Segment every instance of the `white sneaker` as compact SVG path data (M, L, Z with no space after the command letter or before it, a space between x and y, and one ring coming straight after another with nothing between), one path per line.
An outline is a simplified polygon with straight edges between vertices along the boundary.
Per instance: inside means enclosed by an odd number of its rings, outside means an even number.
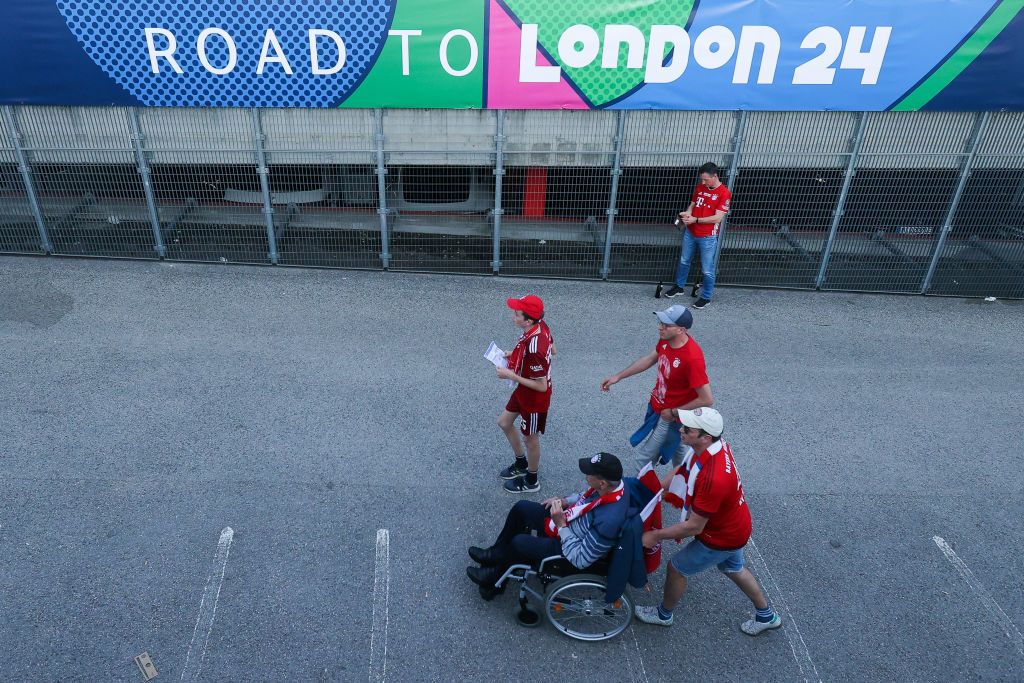
M651 606L635 605L635 616L642 621L646 623L668 627L672 625L674 621L674 615L670 616L667 620L661 618L658 610L658 606Z
M781 618L776 613L770 622L760 622L755 619L751 619L741 624L740 629L746 634L752 636L756 636L765 631L779 628L782 624Z

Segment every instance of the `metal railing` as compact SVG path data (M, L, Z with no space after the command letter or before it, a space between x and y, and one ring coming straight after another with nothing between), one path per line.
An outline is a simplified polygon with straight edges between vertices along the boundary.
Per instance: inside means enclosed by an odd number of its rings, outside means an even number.
M671 220L688 203L701 163L715 161L733 195L733 208L722 228L718 255L720 284L1024 298L1024 115L1018 113L389 110L96 108L4 106L0 120L0 253L29 253L646 281L671 280L679 254L680 236Z

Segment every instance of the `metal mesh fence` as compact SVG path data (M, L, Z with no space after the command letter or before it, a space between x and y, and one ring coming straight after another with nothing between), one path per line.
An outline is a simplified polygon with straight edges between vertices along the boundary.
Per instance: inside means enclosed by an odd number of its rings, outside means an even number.
M832 289L895 292L919 292L957 182L959 168L966 156L974 115L906 112L887 112L868 115L864 140L831 254L823 288Z
M732 112L686 112L638 111L625 114L622 141L622 165L610 259L610 278L614 279L669 282L675 277L683 235L674 224L676 214L687 207L698 178L698 168L706 162L714 162L723 169L723 181L729 184L726 174L733 157L739 114ZM691 262L691 273L699 273L699 258Z
M857 115L844 112L806 112L787 114L775 112L755 112L748 116L741 133L741 169L730 187L735 197L723 241L718 280L737 284L813 288L816 284L828 238L848 167L854 133L857 127Z
M154 195L168 259L232 263L267 263L270 258L267 223L259 171L260 165L255 144L258 135L250 109L193 109L139 109L140 127L151 170Z
M723 284L1024 298L1024 115L1016 113L384 110L2 107L0 122L0 251L226 262L668 282L674 278L682 237L672 220L689 202L702 163L715 162L734 199L719 240L718 283ZM701 265L695 255L688 280L698 279Z
M1019 113L993 114L979 142L977 156L973 159L970 176L957 206L949 235L939 255L934 277L928 291L933 293L966 296L985 296L1024 297L1024 157L1006 148L1006 140L1024 138L1024 116Z
M261 122L269 167L269 184L276 246L281 264L360 268L380 268L382 246L377 181L375 174L374 123L372 112L357 110L276 109L262 111Z
M142 183L133 163L133 153L126 108L31 107L17 109L14 122L20 131L23 151L31 166L34 188L54 254L140 258L156 258L144 203Z
M606 237L612 180L613 148L618 118L614 112L565 111L511 111L505 117L504 183L501 201L503 211L500 236L501 273L583 278L600 278Z
M18 164L12 133L8 128L5 119L0 119L0 253L41 253L43 250L21 171Z
M390 265L391 269L470 273L492 273L492 242L495 195L494 153L496 129L495 112L477 110L457 111L432 110L426 111L388 110L381 115L386 171L386 190L385 199L390 230Z

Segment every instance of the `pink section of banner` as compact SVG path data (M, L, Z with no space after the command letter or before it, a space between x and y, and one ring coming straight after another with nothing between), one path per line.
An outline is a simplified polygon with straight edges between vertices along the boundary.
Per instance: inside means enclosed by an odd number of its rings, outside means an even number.
M563 78L556 83L520 83L519 76L521 29L496 0L490 0L488 45L487 108L522 109L587 109L587 106ZM534 62L540 66L551 66L550 62L538 50Z

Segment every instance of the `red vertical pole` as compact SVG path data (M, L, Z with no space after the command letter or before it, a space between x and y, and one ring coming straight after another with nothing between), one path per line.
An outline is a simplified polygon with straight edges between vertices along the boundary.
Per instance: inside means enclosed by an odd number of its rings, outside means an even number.
M526 171L523 206L523 216L528 217L543 217L545 213L548 169L544 167L531 167Z

